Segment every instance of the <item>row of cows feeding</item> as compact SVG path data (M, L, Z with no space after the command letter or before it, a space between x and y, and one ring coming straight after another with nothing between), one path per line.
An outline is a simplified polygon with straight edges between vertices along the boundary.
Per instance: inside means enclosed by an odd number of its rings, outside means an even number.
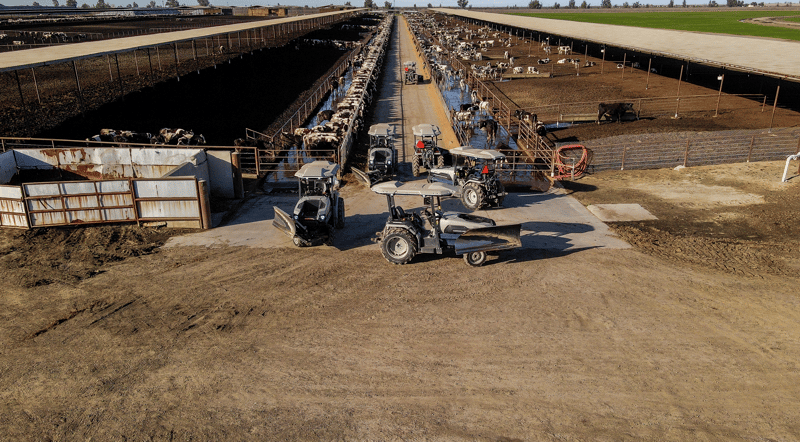
M347 156L354 134L363 127L364 112L371 104L384 59L385 53L391 34L393 16L386 16L378 26L378 31L370 42L354 59L352 80L349 87L333 109L325 109L317 114L316 125L312 127L295 129L293 133L284 132L282 136L287 143L299 147L313 158L333 158L344 147L343 155ZM339 87L344 87L345 78L339 78L336 82Z
M159 132L154 134L127 130L101 129L100 133L86 139L88 141L103 142L126 143L151 144L158 145L205 145L206 141L202 134L195 134L192 130L166 128L162 128Z

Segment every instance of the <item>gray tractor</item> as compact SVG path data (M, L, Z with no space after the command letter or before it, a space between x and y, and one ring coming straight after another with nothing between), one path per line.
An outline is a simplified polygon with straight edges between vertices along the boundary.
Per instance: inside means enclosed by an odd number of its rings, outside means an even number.
M520 234L521 224L498 226L492 219L463 213L441 211L441 198L451 196L458 190L443 183L426 183L418 181L404 184L396 181L379 183L372 187L373 192L387 196L389 216L383 230L379 233L382 253L386 260L394 264L407 264L417 253L431 253L440 254L451 251L457 255L462 255L466 263L472 266L480 266L486 261L487 252L517 248L521 246ZM419 213L412 212L408 213L395 202L395 196L408 196L422 196L425 206Z
M412 128L414 139L414 155L412 159L412 174L416 177L420 175L420 168L423 167L430 171L433 167L444 168L445 160L442 150L438 145L438 138L442 134L438 126L431 124L418 124Z
M332 246L335 238L335 230L344 228L345 214L344 200L339 195L337 173L339 169L339 164L324 161L314 161L303 166L295 175L299 180L299 193L300 197L291 215L274 206L275 216L272 224L290 237L295 245L300 247L324 244Z
M394 145L395 133L395 126L384 123L372 125L368 131L369 139L368 164L366 173L358 169L352 169L358 180L370 186L376 183L391 179L397 172L397 159L398 155Z
M417 69L416 62L411 61L407 61L403 63L404 75L404 84L418 84L419 80L419 76L417 73Z
M506 195L505 190L497 175L497 169L501 167L505 160L505 155L495 150L487 149L477 149L469 147L458 147L449 151L453 158L454 166L447 168L434 168L429 171L428 182L440 182L457 187L458 191L455 196L460 198L463 205L469 210L474 211L488 206L497 207L501 206Z

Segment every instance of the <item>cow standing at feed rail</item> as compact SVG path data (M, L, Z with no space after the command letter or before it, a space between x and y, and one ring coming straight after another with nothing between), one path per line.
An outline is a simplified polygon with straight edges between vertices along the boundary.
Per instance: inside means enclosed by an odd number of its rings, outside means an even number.
M490 119L491 120L484 120L479 123L479 129L484 130L487 134L487 142L490 146L494 143L498 129L498 122Z
M324 110L318 113L316 117L316 120L318 125L325 121L331 120L334 114L334 111L329 109L330 110Z
M598 114L596 122L600 124L601 118L605 116L609 119L616 119L616 121L621 123L623 115L624 115L628 112L635 112L633 103L600 103L598 106Z

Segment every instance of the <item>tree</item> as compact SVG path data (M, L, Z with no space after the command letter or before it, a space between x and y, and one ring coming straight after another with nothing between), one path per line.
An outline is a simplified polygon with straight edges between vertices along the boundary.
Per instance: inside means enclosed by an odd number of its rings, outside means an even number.
M166 0L165 5L166 7L175 8L179 6L179 4L178 0Z
M41 6L38 2L34 1L32 4L33 7L39 7Z
M568 4L568 8L573 9L577 8L576 7L576 5L575 0L569 0Z
M612 5L611 0L602 0L601 3L601 7L604 8L612 8Z
M584 0L581 5L580 7L584 9L590 8L589 7L589 5L586 0Z
M375 6L374 2L371 0L365 0L364 4L364 8L374 8Z
M641 6L639 2L637 1L632 4L632 8L639 8Z
M81 6L81 8L86 9L90 8L90 6L88 4L84 3Z
M345 6L352 6L350 1L346 1L348 2L345 2Z
M210 5L210 1L208 0L197 0L198 5L201 6L206 7Z
M531 0L528 5L528 8L533 9L541 9L542 7L542 6L539 0Z
M135 8L139 8L138 4L135 2L133 2L132 7Z
M674 0L670 0L668 4L669 9L674 7Z
M73 7L73 8L77 7L77 0L66 0L66 6L69 7Z
M624 8L629 8L630 6L631 5L627 2L624 2L622 6Z
M737 5L737 0L727 0L727 2L726 2L728 7L736 7Z
M57 0L52 0L53 5L54 7L58 7L59 5L59 1Z
M97 2L95 6L94 7L98 9L106 8L109 6L103 1L105 0L97 0Z
M708 4L709 7L714 7L718 6L717 2L714 0L710 0Z
M429 8L433 8L433 5L430 3L428 3L427 7Z
M464 9L467 8L468 4L468 0L457 0L457 4L460 8Z
M553 6L553 9L560 9L560 4L557 2L555 2Z

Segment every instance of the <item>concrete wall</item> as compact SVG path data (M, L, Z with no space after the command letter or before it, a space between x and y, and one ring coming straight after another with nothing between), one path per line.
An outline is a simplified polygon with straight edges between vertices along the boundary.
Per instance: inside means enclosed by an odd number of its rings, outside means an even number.
M210 191L212 195L219 197L231 199L235 198L234 191L233 174L231 162L231 151L207 151L207 157L208 171L209 175Z
M14 151L8 151L0 154L0 184L7 184L12 178L16 174L17 166L15 158Z

